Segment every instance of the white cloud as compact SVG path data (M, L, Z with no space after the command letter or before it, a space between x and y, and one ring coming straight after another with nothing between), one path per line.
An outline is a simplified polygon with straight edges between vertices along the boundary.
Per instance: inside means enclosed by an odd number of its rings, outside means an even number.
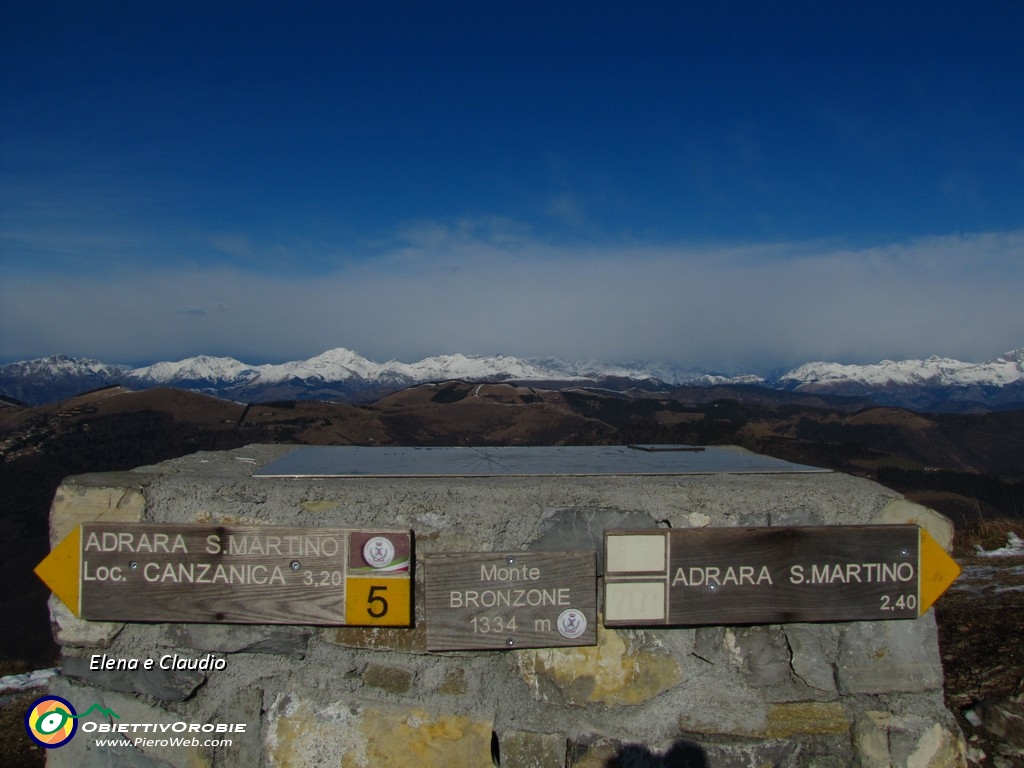
M616 360L653 359L731 369L793 364L817 358L853 362L936 354L981 361L1024 343L1024 232L933 238L880 247L858 249L804 243L727 248L680 246L554 246L530 239L527 233L496 220L445 227L421 224L406 231L403 243L384 254L319 276L271 276L233 268L139 269L90 277L11 275L0 289L0 358L7 360L62 352L113 361L142 362L206 353L229 354L251 363L302 358L335 346L346 346L377 359L413 360L442 352L499 353Z

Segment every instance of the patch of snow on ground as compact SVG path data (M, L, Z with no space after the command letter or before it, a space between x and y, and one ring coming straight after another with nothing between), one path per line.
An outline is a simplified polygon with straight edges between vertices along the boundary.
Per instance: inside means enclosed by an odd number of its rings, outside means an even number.
M1024 539L1015 533L1010 532L1005 546L992 550L985 550L979 546L975 546L976 554L963 566L961 574L949 591L977 595L1024 592L1024 564L1019 564L1019 559L1024 558Z
M980 546L976 546L976 552L978 556L985 557L1019 557L1024 556L1024 540L1014 532L1010 532L1008 536L1008 542L1006 546L995 550L987 551L983 550Z
M57 674L58 669L45 669L19 674L9 675L0 677L0 691L4 692L29 690L45 686L50 678Z

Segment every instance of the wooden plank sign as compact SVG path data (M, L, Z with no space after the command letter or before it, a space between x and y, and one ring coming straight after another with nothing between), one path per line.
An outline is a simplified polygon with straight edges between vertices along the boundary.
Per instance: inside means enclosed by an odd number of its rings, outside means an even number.
M477 553L427 556L424 561L426 592L426 640L428 650L505 649L596 645L596 552L533 552Z
M960 573L960 568L930 536L916 525L872 525L864 526L678 529L633 531L605 531L605 562L604 623L608 626L678 626L899 619L913 619L925 612Z
M85 523L78 527L35 568L37 575L82 619L133 622L179 622L395 626L411 625L411 571L412 535L410 531L252 526L190 525L137 523Z

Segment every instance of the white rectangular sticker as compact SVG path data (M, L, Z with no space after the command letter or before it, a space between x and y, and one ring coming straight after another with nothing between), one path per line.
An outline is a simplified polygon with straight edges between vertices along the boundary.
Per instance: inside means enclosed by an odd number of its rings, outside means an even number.
M607 539L607 571L615 573L631 572L648 573L666 573L666 537L661 532L654 534L609 535Z
M666 586L664 582L617 582L606 584L605 599L605 617L606 621L665 620L665 602Z

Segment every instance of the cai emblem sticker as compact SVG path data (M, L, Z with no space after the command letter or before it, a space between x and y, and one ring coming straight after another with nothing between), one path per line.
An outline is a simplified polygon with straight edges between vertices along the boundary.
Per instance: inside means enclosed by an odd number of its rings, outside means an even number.
M564 637L568 639L574 639L578 638L584 634L587 628L588 623L585 614L581 611L573 607L562 612L557 619L557 628L559 633Z
M375 568L383 568L391 564L395 557L395 549L394 545L388 538L381 536L377 536L367 540L363 547L363 558L367 564Z

